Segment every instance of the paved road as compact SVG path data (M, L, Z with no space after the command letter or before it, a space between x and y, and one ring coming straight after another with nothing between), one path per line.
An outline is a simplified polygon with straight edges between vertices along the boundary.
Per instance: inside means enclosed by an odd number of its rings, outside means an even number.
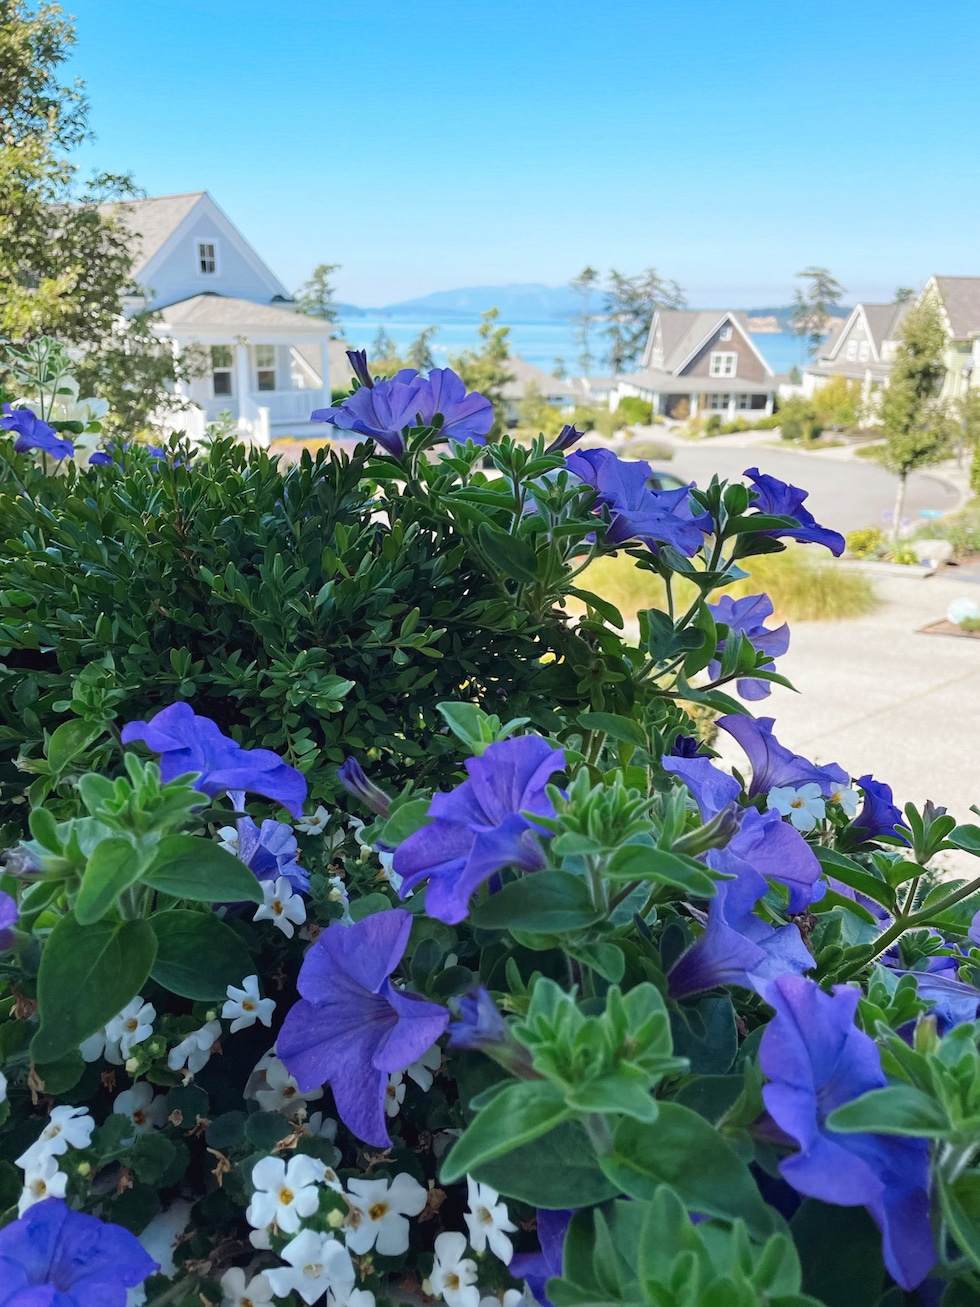
M809 491L807 506L820 523L844 533L864 526L885 524L890 518L894 502L896 478L880 466L862 459L831 457L839 451L816 454L791 453L763 444L746 447L734 447L715 440L693 443L677 441L674 459L668 464L658 464L666 470L704 485L715 473L728 478L740 477L746 468L754 467ZM916 518L922 508L946 511L957 507L958 493L948 482L928 472L915 473L909 478L905 517ZM662 440L654 428L652 439Z

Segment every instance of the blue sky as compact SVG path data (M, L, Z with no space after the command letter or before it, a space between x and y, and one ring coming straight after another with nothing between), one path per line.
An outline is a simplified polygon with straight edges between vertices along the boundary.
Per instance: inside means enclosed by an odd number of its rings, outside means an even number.
M319 261L340 262L339 297L368 306L462 285L565 281L586 264L632 272L649 265L682 283L693 305L787 303L796 271L811 262L827 265L855 298L888 298L897 284L920 285L931 273L980 275L980 170L977 166L980 33L974 6L959 1L925 9L910 0L668 2L656 0L373 0L370 5L323 0L150 0L65 0L77 20L78 46L71 70L87 81L97 141L82 153L84 166L132 172L150 195L206 188L291 287Z

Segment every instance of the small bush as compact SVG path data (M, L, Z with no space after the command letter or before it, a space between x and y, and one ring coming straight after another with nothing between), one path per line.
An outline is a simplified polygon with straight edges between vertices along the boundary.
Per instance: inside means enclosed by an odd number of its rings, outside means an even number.
M716 435L721 431L722 425L722 420L720 414L714 413L707 418L704 429L704 434L708 436Z
M815 439L822 432L823 424L813 403L801 397L792 397L783 404L780 411L780 423L782 439L789 441L806 442Z
M846 537L846 542L848 553L855 558L862 559L872 557L880 557L886 547L886 538L884 533L879 527L868 527L849 532Z
M615 416L619 418L623 425L650 425L653 415L651 402L635 396L629 396L621 399L615 412Z
M918 552L910 544L899 543L890 550L887 556L889 562L905 566L916 566L919 562Z

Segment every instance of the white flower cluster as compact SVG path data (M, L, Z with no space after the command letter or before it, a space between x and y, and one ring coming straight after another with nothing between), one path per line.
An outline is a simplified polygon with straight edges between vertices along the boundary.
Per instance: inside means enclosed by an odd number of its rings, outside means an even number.
M47 1124L35 1142L15 1161L24 1173L24 1184L18 1203L18 1215L22 1215L31 1206L49 1197L64 1198L68 1177L59 1167L57 1160L71 1148L85 1149L89 1145L95 1124L87 1108L62 1105L53 1108Z
M788 786L772 788L767 799L767 807L789 818L793 826L802 833L812 831L826 816L826 804L831 802L839 804L848 818L856 816L860 800L858 793L850 786L841 786L825 799L818 783L811 782L798 787Z
M152 1004L144 1002L141 996L137 996L100 1031L91 1036L80 1045L81 1055L86 1062L94 1062L102 1058L114 1065L123 1065L130 1056L133 1048L147 1039L152 1034L156 1011Z
M295 1291L307 1305L324 1300L327 1307L374 1307L374 1294L357 1288L352 1254L360 1258L373 1250L383 1256L399 1257L409 1249L410 1218L422 1214L429 1196L421 1184L406 1172L389 1179L351 1178L345 1190L335 1173L320 1160L298 1153L287 1161L274 1155L261 1159L252 1170L253 1196L245 1217L253 1229L251 1240L255 1248L270 1249L272 1230L293 1236L280 1253L285 1265L267 1270L246 1285L243 1272L230 1272L222 1282L226 1307L243 1307L244 1302L267 1303L272 1294L282 1298ZM477 1287L477 1262L465 1256L468 1240L462 1233L445 1232L436 1237L434 1269L423 1291L443 1298L448 1307L485 1307ZM509 1234L517 1230L496 1191L469 1178L469 1209L465 1215L471 1250L481 1255L488 1251L508 1265L514 1253ZM333 1232L322 1233L303 1224L319 1210L321 1186L344 1196L348 1213ZM512 1290L502 1299L486 1299L486 1307L514 1307L522 1295Z

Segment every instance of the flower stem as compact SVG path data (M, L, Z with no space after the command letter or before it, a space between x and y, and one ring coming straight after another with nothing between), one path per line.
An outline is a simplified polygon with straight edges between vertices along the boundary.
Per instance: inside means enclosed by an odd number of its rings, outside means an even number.
M898 916L893 923L879 938L865 957L848 967L836 978L840 981L850 979L884 952L907 931L922 925L927 925L949 908L980 890L980 878L977 878L949 894L928 908L908 914L903 913Z

